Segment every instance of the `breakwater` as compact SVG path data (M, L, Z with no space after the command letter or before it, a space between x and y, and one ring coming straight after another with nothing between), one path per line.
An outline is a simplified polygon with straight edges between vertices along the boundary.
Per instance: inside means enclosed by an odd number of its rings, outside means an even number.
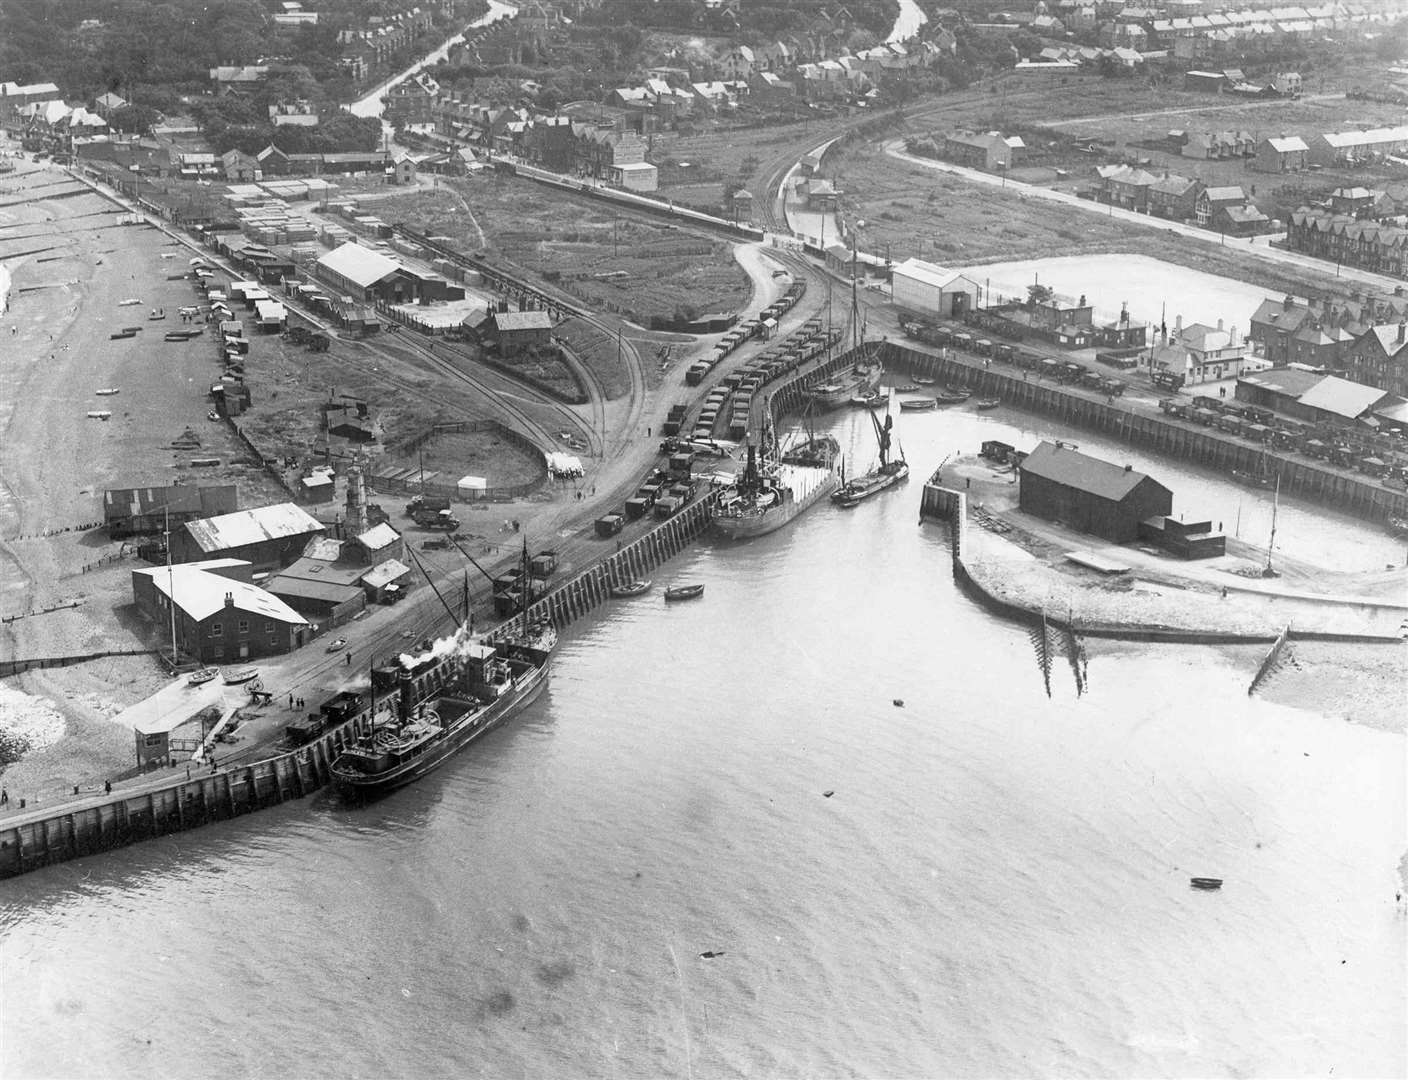
M1373 644L1396 644L1400 640L1396 635L1309 630L1286 627L1279 635L1273 632L1183 628L1133 621L1091 621L1084 618L1077 624L1070 615L1049 614L1043 605L1012 601L996 594L975 576L966 559L968 520L966 492L946 488L931 478L925 485L921 494L920 521L943 520L950 524L950 549L953 574L963 592L984 608L1005 619L1040 630L1043 636L1052 629L1074 638L1089 637L1133 641L1212 645L1265 643L1275 645L1264 665L1268 669L1287 640L1334 641Z
M246 764L195 775L183 773L168 780L154 779L141 787L45 808L33 808L0 819L0 878L261 810L309 795L329 784L331 764L346 745L367 732L378 715L393 707L391 698L373 698L353 717L301 747ZM714 498L712 492L637 539L606 556L559 586L529 608L529 619L547 618L562 628L609 599L611 584L641 576L678 554L705 530L712 516ZM411 677L417 698L433 694L453 676L451 663L426 664ZM487 635L492 640L501 638L507 627L501 626Z
M1262 444L1240 441L1217 431L1189 427L1162 417L1137 412L1126 406L1092 399L1055 384L985 365L980 361L933 353L886 341L881 358L887 367L962 383L981 395L999 397L1005 405L1053 416L1063 422L1105 434L1168 456L1188 460L1228 474L1234 469L1255 473L1263 470L1263 455L1275 462L1274 468L1280 475L1282 492L1329 504L1357 516L1382 522L1390 515L1408 515L1408 494L1367 479L1330 469L1314 461L1296 460L1268 453Z

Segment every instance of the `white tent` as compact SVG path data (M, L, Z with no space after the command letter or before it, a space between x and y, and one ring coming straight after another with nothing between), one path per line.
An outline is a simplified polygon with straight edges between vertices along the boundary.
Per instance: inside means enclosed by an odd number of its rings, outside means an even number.
M457 486L457 491L461 497L472 499L485 498L487 491L487 480L482 477L467 475L459 479Z

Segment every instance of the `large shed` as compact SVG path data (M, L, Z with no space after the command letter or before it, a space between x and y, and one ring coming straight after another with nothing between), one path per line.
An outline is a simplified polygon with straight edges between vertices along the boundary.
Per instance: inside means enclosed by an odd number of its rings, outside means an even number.
M173 531L170 544L173 560L181 562L222 557L240 558L251 562L257 571L270 571L289 564L299 557L309 539L323 534L325 527L294 503L283 503L185 523L180 530Z
M907 311L933 318L957 318L977 306L978 284L960 273L914 258L894 266L892 273L892 298L895 305Z
M1137 538L1141 520L1171 514L1172 491L1140 472L1086 455L1062 444L1042 441L1020 464L1020 510L1120 544Z

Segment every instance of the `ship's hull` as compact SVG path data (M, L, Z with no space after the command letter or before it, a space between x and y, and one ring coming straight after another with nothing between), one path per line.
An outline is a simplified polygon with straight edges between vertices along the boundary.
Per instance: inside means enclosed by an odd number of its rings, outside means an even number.
M818 408L829 410L848 405L854 396L874 390L879 383L880 371L877 366L873 371L851 375L824 388L813 389L808 396Z
M894 472L872 473L852 482L832 495L832 501L844 508L852 508L861 502L903 482L908 478L908 466L902 471Z
M750 539L770 533L788 524L810 507L835 490L838 482L834 473L827 469L824 476L817 480L815 486L797 498L788 498L760 512L734 515L718 515L713 520L714 527L726 539L736 541Z
M416 781L438 767L463 748L509 719L538 696L546 684L550 662L544 662L521 675L514 687L488 706L462 718L410 759L375 773L364 773L333 767L332 776L335 789L342 797L351 800L366 800L380 797Z

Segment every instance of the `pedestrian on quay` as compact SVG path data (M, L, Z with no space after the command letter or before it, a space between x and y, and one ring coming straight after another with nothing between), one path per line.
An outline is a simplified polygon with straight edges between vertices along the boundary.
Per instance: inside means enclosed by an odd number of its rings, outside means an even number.
M352 654L349 652L346 656L345 660L346 666L350 666L352 659Z
M110 780L105 780L104 784L104 788L105 794L110 794L112 790L112 786Z
M289 709L292 710L295 706L295 698L291 693L289 696Z
M7 789L0 788L0 806L8 805L9 799Z

